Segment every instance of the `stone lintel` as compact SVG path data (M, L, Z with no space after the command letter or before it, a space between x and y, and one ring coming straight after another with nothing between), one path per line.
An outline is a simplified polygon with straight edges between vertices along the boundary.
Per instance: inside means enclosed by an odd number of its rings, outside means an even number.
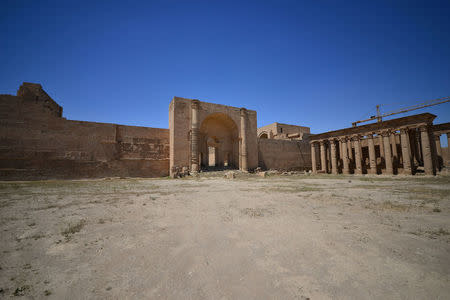
M369 132L376 132L387 129L396 129L403 126L409 126L413 127L419 124L423 123L427 124L431 124L436 117L437 116L429 113L420 114L399 118L370 124L361 126L347 128L318 134L311 136L310 139L313 140L328 139L332 137L345 136L349 136L355 134L361 134L365 135Z

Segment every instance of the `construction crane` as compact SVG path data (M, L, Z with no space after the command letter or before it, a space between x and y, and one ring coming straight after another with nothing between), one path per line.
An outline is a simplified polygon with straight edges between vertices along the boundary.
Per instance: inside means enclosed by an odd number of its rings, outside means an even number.
M415 110L440 104L448 102L450 102L450 97L444 97L442 98L441 98L430 100L414 105L398 110L389 112L382 114L380 112L380 105L376 105L377 113L375 116L371 116L369 119L361 120L352 123L352 126L355 127L360 123L368 122L376 119L378 123L379 122L382 122L382 118L390 116L397 114L404 113Z

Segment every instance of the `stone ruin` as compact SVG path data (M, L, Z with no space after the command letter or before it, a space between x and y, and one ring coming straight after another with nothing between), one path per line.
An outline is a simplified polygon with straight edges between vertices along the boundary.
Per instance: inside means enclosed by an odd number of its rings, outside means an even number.
M61 116L63 109L37 84L23 82L16 95L0 95L1 126L0 131L0 180L25 180L59 178L122 177L159 177L164 176L181 177L209 170L240 170L244 172L257 170L312 171L317 173L370 174L414 174L422 170L427 174L435 174L448 164L448 149L441 147L439 135L450 134L450 123L433 125L434 114L422 114L356 127L311 135L309 127L277 123L257 128L257 111L178 97L174 97L169 106L169 129L154 128L69 120Z

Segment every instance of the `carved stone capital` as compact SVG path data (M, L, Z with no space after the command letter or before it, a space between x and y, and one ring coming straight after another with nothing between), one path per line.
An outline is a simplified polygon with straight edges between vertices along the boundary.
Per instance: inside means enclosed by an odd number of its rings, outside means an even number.
M192 100L191 104L191 108L194 109L198 110L199 108L200 101L196 99L195 99L193 100Z
M330 137L332 138L328 138L328 140L330 143L334 143L337 139L336 137Z
M240 115L241 117L245 117L247 114L247 109L245 108L240 108Z
M391 130L389 129L385 130L384 130L379 133L381 136L386 137L390 136L391 134Z
M359 134L354 134L349 138L353 141L360 141L361 137L361 135Z
M419 124L418 127L419 131L422 132L428 131L428 126L429 128L428 124Z
M340 136L342 137L338 137L338 140L343 143L346 143L348 141L348 137L346 136Z
M399 129L401 134L405 134L409 132L410 128L405 126L404 127L400 127Z

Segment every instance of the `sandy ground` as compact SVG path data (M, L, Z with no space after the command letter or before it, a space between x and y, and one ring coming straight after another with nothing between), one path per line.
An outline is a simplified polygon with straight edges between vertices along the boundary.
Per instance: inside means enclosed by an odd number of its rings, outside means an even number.
M450 299L450 176L424 177L397 177L310 176L304 175L259 177L255 175L241 175L234 179L224 179L221 173L212 173L199 178L177 179L121 179L78 181L0 182L0 298L14 297L68 299L359 299Z

